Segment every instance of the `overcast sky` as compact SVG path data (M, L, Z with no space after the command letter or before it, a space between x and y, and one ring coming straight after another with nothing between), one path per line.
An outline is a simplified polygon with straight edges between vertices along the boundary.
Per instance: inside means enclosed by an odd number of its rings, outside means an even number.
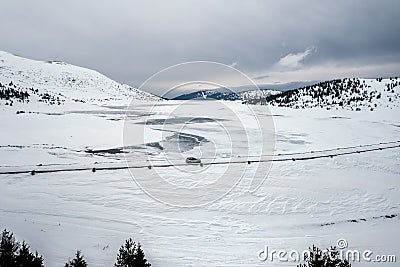
M49 0L32 1L2 0L0 4L0 49L25 57L42 60L59 60L97 70L118 81L138 86L154 73L174 64L197 60L215 61L233 66L251 77L260 84L313 80L324 80L339 77L368 77L400 75L400 0L365 0L351 1L347 0L325 1L317 0L297 1L252 1L180 0L141 1L127 0L122 1L78 0L59 1Z

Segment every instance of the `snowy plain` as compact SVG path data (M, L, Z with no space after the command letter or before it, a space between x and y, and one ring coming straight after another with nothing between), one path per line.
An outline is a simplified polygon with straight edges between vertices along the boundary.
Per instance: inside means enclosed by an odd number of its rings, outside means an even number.
M0 171L86 167L90 170L49 173L0 174L0 227L13 231L19 240L25 240L44 256L46 266L61 266L80 248L90 266L113 266L119 246L129 237L141 242L145 253L152 266L296 266L297 262L259 261L257 253L264 248L302 251L314 244L322 248L334 245L339 238L346 238L350 249L371 250L376 254L392 254L400 256L398 241L400 234L400 148L310 160L275 162L271 165L259 163L256 175L268 177L255 192L249 191L249 180L243 179L223 198L203 206L187 208L167 205L155 200L138 187L127 169L90 172L91 167L125 165L125 155L118 149L124 146L124 123L126 108L134 96L122 93L112 97L100 95L95 100L97 85L91 85L89 92L84 91L86 103L72 101L64 85L66 103L59 106L49 106L39 102L15 103L12 107L0 105L2 127L0 133ZM398 107L381 107L371 111L328 110L316 108L298 109L275 107L250 106L259 118L272 115L275 129L275 154L295 153L396 141L400 140L400 119ZM197 154L201 146L204 156L214 153L210 144L224 144L225 139L219 139L217 123L200 121L184 128L185 133L203 137L209 141L192 146L183 155ZM164 118L163 109L145 118L141 114L154 104L155 99L134 99L137 117L131 118L139 132L146 128L148 135L145 143L164 141L174 135L169 133L161 135L156 126L141 125L139 121ZM138 164L148 164L146 153L161 161L164 154L152 146L144 146L142 138L132 138L130 158ZM176 171L171 167L162 169L163 175L170 176L174 183L186 183L185 177L171 175ZM144 168L134 173L147 179L150 187L155 170ZM241 173L246 169L251 172L254 164L234 164L230 172ZM355 262L352 266L396 266L396 263L377 263ZM176 115L170 127L181 129L182 123ZM242 111L243 105L237 102L229 102L231 108ZM168 100L168 108L173 109L183 102ZM15 76L3 75L1 82L8 83ZM225 160L227 156L224 150L216 156L217 160ZM194 109L206 103L191 103ZM232 129L243 126L231 123ZM222 119L216 113L214 120ZM15 113L24 110L22 114Z

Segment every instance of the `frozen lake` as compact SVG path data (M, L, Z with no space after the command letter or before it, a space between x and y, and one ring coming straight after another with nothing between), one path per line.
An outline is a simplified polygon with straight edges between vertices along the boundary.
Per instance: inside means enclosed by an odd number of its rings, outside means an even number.
M303 250L314 244L323 248L335 245L338 238L346 238L351 249L372 250L376 254L400 254L398 243L400 224L400 148L327 158L252 164L243 163L222 165L169 167L131 170L138 183L134 181L129 170L78 171L36 174L0 175L0 226L13 231L19 239L25 239L33 249L44 255L46 266L61 266L78 249L82 250L90 266L113 266L118 249L125 239L130 237L141 242L151 266L297 266L294 262L260 261L256 254L266 246L276 250ZM360 146L400 140L400 122L398 109L355 112L340 110L272 108L270 112L263 106L251 107L253 114L244 106L235 102L224 103L233 111L231 116L212 111L199 118L196 109L207 110L207 102L193 102L176 114L170 115L182 103L177 101L158 106L149 117L142 116L149 110L149 105L137 104L128 119L129 129L124 128L125 106L82 108L78 105L56 114L51 111L17 116L14 111L0 113L2 123L8 126L0 131L0 171L60 168L123 166L127 157L130 166L184 163L185 158L192 155L202 158L205 163L247 159L249 155L265 154L270 148L260 148L258 132L252 121L254 114L268 126L263 140L271 141L276 157L296 157L296 153L316 151L350 147L347 151L356 151ZM160 184L160 178L176 187L186 187L186 191L170 191L170 187ZM254 191L249 187L255 178L261 185ZM228 184L212 186L218 176ZM235 116L239 112L246 119L240 124ZM363 261L352 266L367 266ZM190 208L183 204L194 204Z

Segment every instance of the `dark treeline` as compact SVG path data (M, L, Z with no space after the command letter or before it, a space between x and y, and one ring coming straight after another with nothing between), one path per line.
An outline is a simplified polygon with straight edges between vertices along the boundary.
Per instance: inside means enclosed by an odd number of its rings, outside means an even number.
M8 84L4 84L0 83L0 100L5 100L5 105L13 106L14 102L29 103L32 95L37 95L37 102L43 102L49 105L61 105L65 100L60 98L59 96L52 95L46 92L40 93L38 89L30 88L23 88L14 84L12 81Z
M13 101L23 102L29 102L29 99L30 95L27 90L23 90L19 88L17 88L17 86L11 82L7 85L4 85L0 83L0 99L5 100L6 100L6 105L11 105L12 107Z
M14 235L10 231L4 230L1 235L0 250L0 267L44 267L44 258L36 251L34 254L23 240L22 244L16 241ZM348 260L341 258L338 250L334 247L324 250L322 250L314 246L309 248L309 252L304 259L305 263L297 265L297 267L352 267ZM130 237L119 249L114 267L151 267L151 264L147 260L143 251L140 243L135 243ZM65 263L64 267L87 267L88 265L81 251L77 250L74 258L69 260Z
M0 245L0 267L44 267L44 259L37 251L33 253L28 245L23 240L22 244L18 242L10 231L4 230L2 231ZM116 267L150 267L151 265L146 259L140 243L136 243L131 239L127 239L120 249L119 249L116 261L114 265ZM65 267L87 267L88 265L82 253L78 250L73 259L66 262Z

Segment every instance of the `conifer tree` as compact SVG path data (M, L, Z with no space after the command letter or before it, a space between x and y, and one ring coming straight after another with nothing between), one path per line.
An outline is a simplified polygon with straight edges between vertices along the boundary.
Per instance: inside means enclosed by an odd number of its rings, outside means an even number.
M136 246L135 241L134 243L130 237L127 241L126 239L124 246L123 244L120 249L117 257L117 261L114 266L117 267L149 267L152 265L145 260L145 256L140 244L139 242Z
M150 267L151 265L152 264L148 263L146 259L140 243L138 243L137 248L137 250L135 264L134 266L137 267Z
M115 267L135 267L134 263L136 258L136 243L131 240L133 239L129 238L130 239L126 240L124 245L122 245L117 256L117 262L115 263Z
M0 267L11 267L16 266L16 254L18 250L19 246L20 245L16 242L14 237L12 233L4 229L1 236L0 247Z
M351 267L351 265L347 260L343 260L339 258L339 253L335 247L331 247L331 248L325 251L320 250L319 248L313 245L313 247L309 249L309 254L307 258L305 259L307 263L303 264L297 265L297 267Z
M75 257L74 259L70 261L65 264L65 267L87 267L87 264L85 260L84 259L83 254L82 256L81 251L78 250L75 255Z
M29 246L23 240L23 242L21 246L18 251L18 255L16 257L16 266L21 267L44 267L42 255L41 257L37 252L34 254L30 251Z

